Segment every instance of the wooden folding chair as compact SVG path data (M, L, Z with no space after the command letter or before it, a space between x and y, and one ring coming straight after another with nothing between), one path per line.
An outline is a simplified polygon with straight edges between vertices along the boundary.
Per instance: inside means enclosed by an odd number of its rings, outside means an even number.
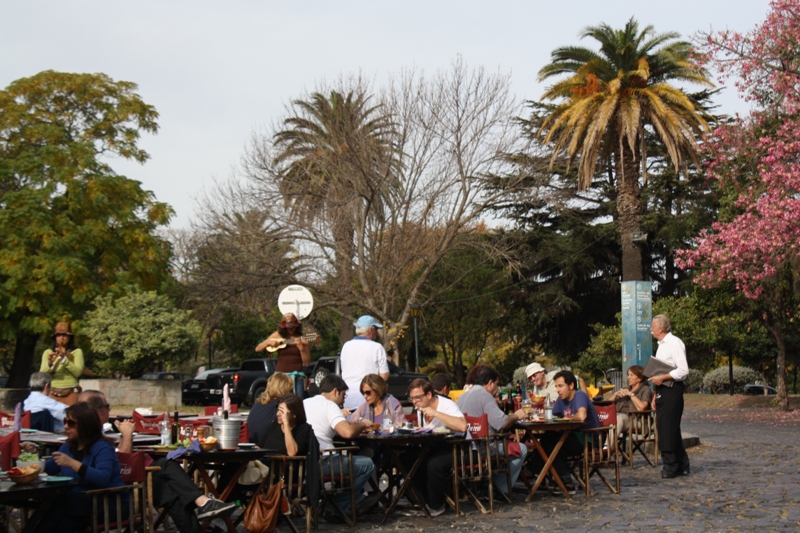
M320 450L320 509L325 509L327 503L331 503L345 521L349 527L356 527L356 505L355 482L352 457L358 452L359 448L355 446L347 446ZM336 502L335 496L344 493L349 493L351 501L350 512L345 512Z
M656 412L649 410L644 410L640 411L632 411L628 412L629 426L628 434L621 437L627 440L625 449L625 458L630 464L631 468L634 468L634 457L637 451L644 457L650 466L657 467L659 454L658 447L656 416ZM653 455L653 461L648 455L647 451L649 443L652 443Z
M600 427L586 430L582 430L584 444L583 455L567 458L574 475L584 489L587 497L591 496L590 481L591 477L596 474L614 494L620 494L620 472L618 446L618 441L616 431L616 409L614 404L606 406L595 406L601 423ZM615 482L613 486L603 473L602 468L613 468Z
M479 417L464 416L467 421L471 439L460 439L452 441L453 487L453 501L448 501L457 515L461 515L460 506L460 493L463 488L469 498L483 514L493 514L494 490L492 479L492 465L490 443L490 434L487 414L483 414ZM488 486L488 494L489 510L485 507L476 493L476 489L483 485Z
M306 480L306 456L288 456L281 455L269 457L269 474L256 491L256 495L283 479L285 495L288 501L288 512L279 514L279 522L285 522L294 533L301 533L292 520L293 516L297 515L305 517L305 533L310 533L315 517L314 506L309 503Z

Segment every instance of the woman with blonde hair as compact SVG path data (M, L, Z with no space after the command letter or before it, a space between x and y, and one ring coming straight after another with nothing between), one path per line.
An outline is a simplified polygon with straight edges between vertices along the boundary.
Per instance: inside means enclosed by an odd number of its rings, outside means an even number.
M276 372L268 379L265 392L254 403L247 419L250 443L258 444L266 438L267 434L276 430L280 430L277 419L278 409L278 400L291 392L294 387L294 380L287 374Z

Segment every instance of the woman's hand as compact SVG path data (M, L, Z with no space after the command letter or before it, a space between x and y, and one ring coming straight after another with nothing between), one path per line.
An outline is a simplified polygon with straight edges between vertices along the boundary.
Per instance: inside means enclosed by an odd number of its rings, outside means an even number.
M56 464L61 467L66 467L72 469L76 474L81 467L82 463L73 458L68 455L61 452L53 452L53 458Z

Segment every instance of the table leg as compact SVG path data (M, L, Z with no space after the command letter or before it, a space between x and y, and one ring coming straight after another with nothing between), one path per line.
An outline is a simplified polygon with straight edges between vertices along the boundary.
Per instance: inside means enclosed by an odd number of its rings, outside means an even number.
M42 501L39 502L35 511L28 519L21 533L34 533L40 530L40 526L43 519L50 511L52 506L59 497L64 497L64 493L55 493L45 497ZM25 508L21 508L19 512L23 513L27 512Z
M532 501L537 490L549 471L554 480L562 491L567 500L571 498L562 480L553 466L553 463L569 434L569 431L563 431L560 438L549 457L539 441L534 435L530 435L531 439L535 446L540 456L546 462L535 482L526 500L528 503Z
M195 466L199 475L209 491L213 496L222 501L226 501L229 496L236 486L240 477L247 468L248 462L241 462L239 467L223 491L220 494L214 484L204 465L196 463ZM230 516L226 516L224 519L230 533L236 533L236 528ZM211 520L206 520L203 525L202 531L206 532L211 523Z
M412 483L412 479L422 464L429 453L429 449L427 448L420 448L417 456L410 470L406 470L397 451L393 449L388 450L392 459L392 463L401 473L402 484L398 486L398 491L387 510L381 523L384 524L394 511L397 505L407 489L410 489L411 493L428 518L431 518L424 500ZM391 490L391 483L390 486L387 490Z

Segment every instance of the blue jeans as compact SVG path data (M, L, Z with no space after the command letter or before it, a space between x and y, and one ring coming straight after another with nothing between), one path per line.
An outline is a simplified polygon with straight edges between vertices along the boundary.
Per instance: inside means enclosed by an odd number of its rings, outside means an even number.
M348 461L353 460L353 471L355 490L355 497L357 502L363 499L363 490L374 469L374 465L371 459L367 457L356 455L350 455L342 460L342 466L345 470L349 470ZM351 501L349 493L339 493L334 499L337 505L345 512L349 512L351 507ZM331 465L333 468L333 475L339 475L339 460L333 461L325 461L322 466L323 470L323 475L331 475Z
M519 457L509 456L508 460L511 477L511 482L512 486L515 484L520 474L527 456L528 451L525 445L520 444L521 453ZM509 494L509 489L507 486L507 478L505 472L501 472L493 475L493 480L496 487L504 492L504 493ZM503 448L501 445L499 448L501 455L503 452Z

